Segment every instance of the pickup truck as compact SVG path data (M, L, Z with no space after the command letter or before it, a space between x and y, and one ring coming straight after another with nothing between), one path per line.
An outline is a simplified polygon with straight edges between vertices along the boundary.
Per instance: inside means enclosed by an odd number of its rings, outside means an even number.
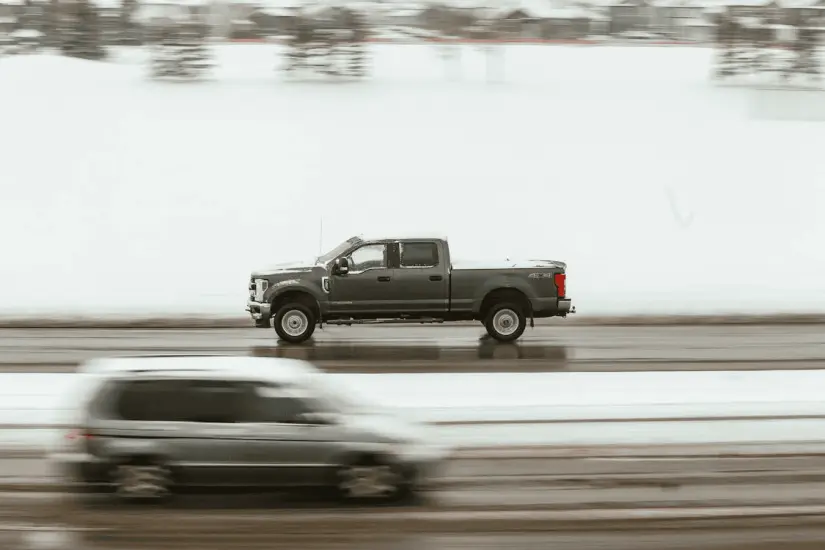
M306 262L278 265L253 272L249 279L247 308L257 327L269 327L271 321L280 339L288 343L300 343L309 339L319 324L345 325L379 323L437 323L479 320L494 340L510 342L518 339L535 318L564 317L576 311L566 292L566 264L560 261L542 260L487 262L461 262L451 260L449 245L445 238L376 238L351 237L325 254Z

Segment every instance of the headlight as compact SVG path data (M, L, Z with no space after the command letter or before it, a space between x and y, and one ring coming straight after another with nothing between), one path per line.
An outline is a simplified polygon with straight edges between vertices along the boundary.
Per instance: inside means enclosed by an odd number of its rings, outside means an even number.
M263 301L264 297L264 294L268 287L269 281L265 279L255 279L255 300L259 302Z
M422 441L418 440L399 443L397 449L397 454L404 459L409 460L418 461L439 460L448 457L452 451L450 447L433 441Z

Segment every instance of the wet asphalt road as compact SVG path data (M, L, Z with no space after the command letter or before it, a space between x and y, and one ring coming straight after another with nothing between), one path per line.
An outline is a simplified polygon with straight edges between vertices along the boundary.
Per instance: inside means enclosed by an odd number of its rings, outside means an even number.
M628 516L624 522L612 522L610 527L586 529L575 526L568 527L556 520L545 527L535 525L528 531L501 529L507 522L499 520L496 527L485 527L484 512L462 514L460 518L448 512L443 515L449 518L434 529L413 532L409 529L389 530L380 527L388 520L394 522L427 514L405 508L394 510L365 508L340 512L332 510L292 511L264 508L239 510L175 509L151 510L119 509L115 507L69 511L65 508L48 511L38 510L35 501L55 499L50 495L31 495L21 500L7 493L0 493L0 543L5 550L45 548L125 550L143 548L165 549L196 548L207 550L231 548L283 548L385 550L473 550L486 548L575 550L693 550L698 549L721 550L820 550L825 536L819 517L806 521L807 525L788 526L799 522L793 518L753 520L744 528L741 521L723 518L711 523L704 521L683 521L664 525ZM15 513L7 513L8 505L13 505ZM354 524L360 525L359 529L349 529ZM94 531L76 532L85 528Z
M825 528L780 528L761 529L674 530L663 532L640 531L603 533L479 534L407 534L394 536L316 537L284 540L278 536L258 542L248 541L235 545L225 542L209 543L200 540L188 546L185 539L164 544L156 541L142 544L139 540L113 543L77 541L59 548L70 550L126 550L152 548L156 550L179 550L183 548L197 548L201 550L256 549L359 550L602 550L777 550L821 550L825 534ZM57 539L48 533L15 533L4 536L0 532L0 543L8 542L7 550L26 550L44 547L42 542Z
M465 511L541 511L659 509L718 507L789 506L812 505L825 506L825 481L780 483L770 482L690 484L679 485L651 484L644 486L602 486L581 479L578 483L540 484L495 484L445 488L426 491L418 507L398 509L382 509L382 514L406 511L448 512ZM337 505L319 494L295 493L291 494L182 494L175 501L157 509L151 507L127 508L130 513L139 513L154 521L171 520L178 522L182 529L193 521L210 518L214 522L230 521L234 518L257 524L264 530L276 512L281 520L291 513L308 512L321 519L344 513L356 518L369 518L372 509ZM106 496L8 491L0 494L0 520L26 520L49 515L67 505L96 513L103 519L116 519L124 510Z
M566 355L568 369L587 368L588 363L594 364L596 369L635 370L667 367L666 363L691 362L716 362L716 366L696 364L695 368L720 368L724 362L782 362L782 365L764 365L760 368L816 368L825 363L825 339L821 325L673 326L603 327L567 326L559 323L527 330L519 343L524 348L553 347ZM0 364L36 369L49 365L61 365L113 354L246 354L277 346L273 329L242 328L209 330L79 329L0 329ZM372 346L434 346L468 349L479 348L483 329L475 326L412 326L330 327L317 331L313 345L317 347L334 346L362 348ZM613 361L632 363L628 365L609 365ZM654 367L643 362L660 363Z

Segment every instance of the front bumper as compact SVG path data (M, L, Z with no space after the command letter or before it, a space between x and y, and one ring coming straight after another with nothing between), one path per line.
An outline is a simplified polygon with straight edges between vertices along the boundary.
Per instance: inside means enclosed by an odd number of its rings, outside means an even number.
M402 459L407 466L411 481L416 488L424 490L437 487L439 483L443 478L447 463L453 456L453 448L437 445L428 445L424 447L418 447L402 455Z
M256 320L269 319L271 315L271 308L270 304L263 302L259 302L249 299L247 302L247 306L246 311L248 311L253 319Z

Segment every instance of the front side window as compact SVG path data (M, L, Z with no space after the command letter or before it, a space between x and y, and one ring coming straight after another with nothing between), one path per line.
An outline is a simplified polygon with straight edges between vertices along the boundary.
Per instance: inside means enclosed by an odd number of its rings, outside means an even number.
M388 266L387 257L387 244L372 244L363 246L357 249L350 255L349 262L349 272L360 272L368 269L385 268Z
M263 385L258 385L253 393L246 417L247 422L260 423L299 423L301 415L316 412L310 400L275 387Z

